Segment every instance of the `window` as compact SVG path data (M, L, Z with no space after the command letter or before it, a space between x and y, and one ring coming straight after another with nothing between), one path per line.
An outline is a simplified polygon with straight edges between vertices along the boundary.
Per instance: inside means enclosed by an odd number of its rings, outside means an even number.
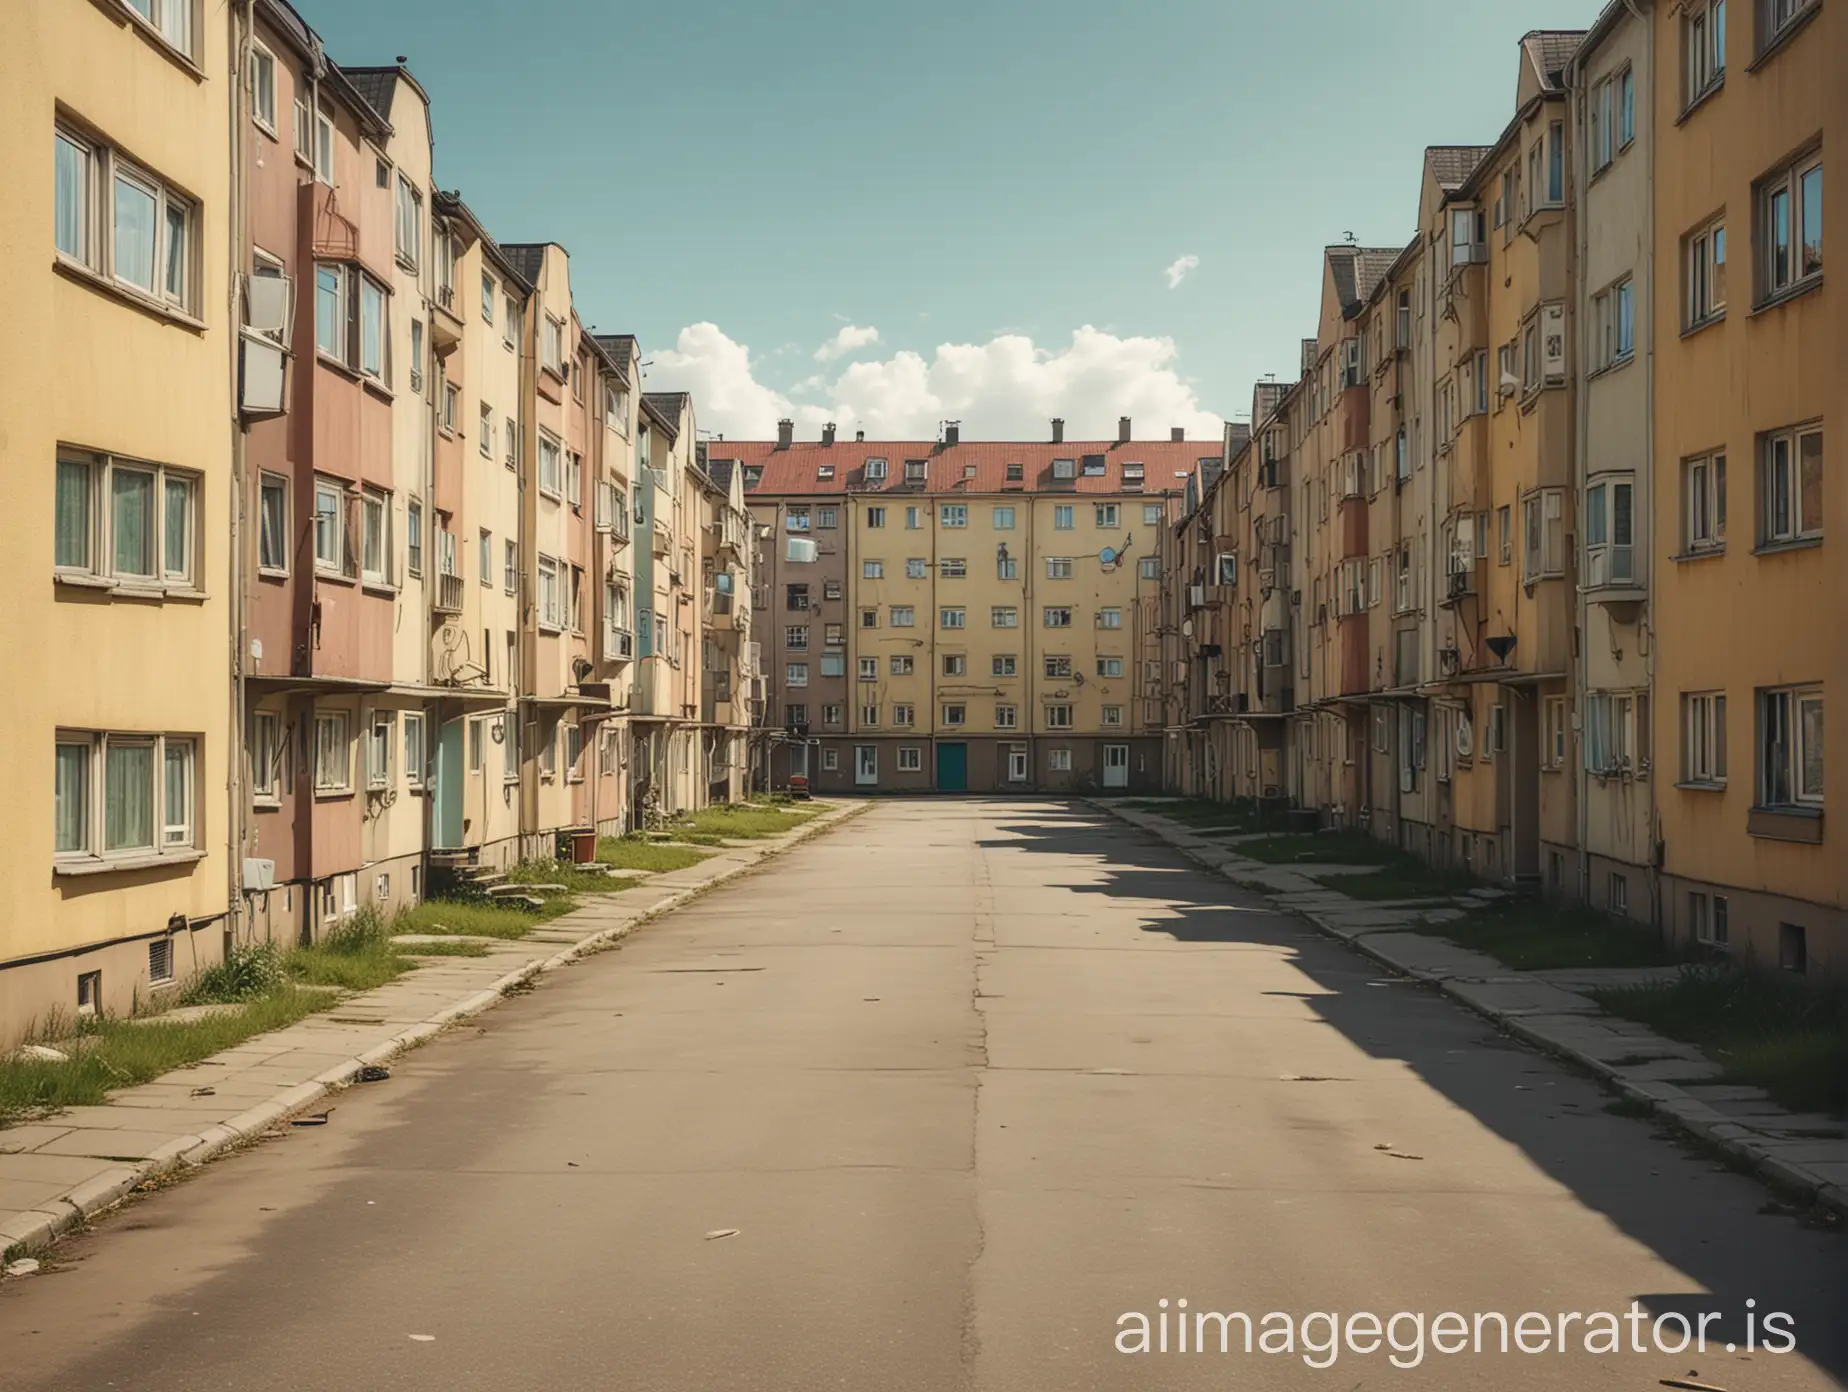
M503 313L503 344L510 349L515 348L520 317L520 303L511 293L504 296ZM617 428L626 434L626 401L619 393L615 399L620 408L616 416Z
M965 654L955 653L942 655L942 674L947 677L960 677L966 675L967 665Z
M457 426L458 407L460 391L456 383L444 381L442 392L441 412L439 427L445 434L453 434Z
M1687 460L1683 466L1685 536L1684 543L1687 552L1692 553L1723 549L1725 538L1726 500L1726 456L1723 451Z
M1072 675L1073 671L1071 658L1067 655L1046 655L1043 659L1043 669L1045 677L1050 680L1068 680Z
M1758 0L1759 6L1757 44L1760 54L1764 53L1799 21L1819 6L1821 0Z
M489 324L494 322L497 299L497 283L491 275L484 271L481 276L481 306L483 322Z
M1547 162L1546 200L1548 205L1557 206L1564 202L1564 124L1556 121L1549 124L1546 138Z
M1024 465L1019 462L1007 462L1004 469L1005 481L1010 482L1022 482L1024 478Z
M1122 609L1113 607L1108 607L1097 610L1097 626L1104 629L1120 629L1122 625Z
M198 209L192 201L110 147L62 126L54 133L54 246L60 255L125 288L188 313L198 313L199 302L195 261Z
M423 507L415 498L407 502L407 567L411 575L420 577L423 573Z
M992 512L992 525L995 530L1013 530L1015 526L1015 509L1011 506L995 506Z
M54 536L54 567L57 574L89 576L129 587L194 591L199 589L197 547L200 485L197 475L160 466L106 456L60 455L56 465Z
M1101 656L1096 659L1096 675L1105 678L1121 678L1124 674L1124 663L1122 657Z
M509 539L504 542L503 590L510 595L517 592L519 575L518 556L518 545L516 541ZM619 612L613 603L610 608L610 625L619 632L627 629L626 612ZM626 592L612 587L611 597L622 596L626 604Z
M893 706L892 711L893 724L901 726L909 726L915 724L915 707L908 703L898 703Z
M862 681L876 681L878 677L879 665L877 657L863 657L858 660L858 678Z
M916 506L907 506L906 511L906 529L915 530L922 528L922 509Z
M809 644L809 627L805 625L792 625L785 628L785 648L794 651L807 651Z
M807 687L809 678L809 670L807 662L792 662L785 665L785 685L792 688Z
M1626 876L1613 871L1608 877L1607 890L1607 907L1613 914L1627 914L1627 892L1628 882Z
M388 377L389 323L387 293L380 283L353 266L340 263L316 263L316 343L318 351L355 373L384 383Z
M343 793L351 790L350 715L344 711L316 711L314 719L315 741L315 789L317 793Z
M860 709L860 724L864 727L877 727L880 723L880 707L876 704L863 704Z
M1047 729L1069 729L1073 727L1073 707L1068 704L1052 704L1045 707Z
M1813 280L1822 273L1822 231L1823 197L1821 156L1814 152L1760 182L1758 189L1759 232L1765 258L1760 270L1760 299L1769 299Z
M1141 559L1138 563L1138 578L1145 580L1159 580L1161 577L1160 560L1158 556L1149 556Z
M1726 696L1723 692L1684 693L1681 699L1683 760L1682 781L1689 784L1724 786L1727 774Z
M1698 943L1723 948L1729 944L1728 901L1726 896L1699 891L1688 891L1689 924L1693 938Z
M1046 606L1043 611L1043 623L1046 628L1070 628L1073 622L1073 610L1066 606Z
M928 468L928 461L924 459L907 459L904 463L904 478L906 483L912 485L922 485L927 482Z
M1585 525L1587 582L1588 587L1629 584L1635 580L1634 547L1633 480L1630 476L1612 476L1594 480L1587 488Z
M276 712L259 711L252 713L249 744L251 790L254 801L260 805L273 806L280 802L283 769L286 764L287 751L282 742L280 717ZM60 749L59 782L60 796L64 785L63 748L61 744ZM59 850L64 851L64 823L61 815L59 825Z
M1066 458L1052 460L1052 478L1056 481L1071 481L1077 477L1076 460Z
M1566 755L1567 729L1566 699L1562 696L1549 696L1544 698L1542 715L1543 743L1540 753L1542 765L1547 768L1558 769L1564 766Z
M548 432L540 430L538 441L539 471L539 488L542 493L557 499L562 497L563 479L562 447L560 441Z
M940 628L947 630L960 630L966 628L966 609L960 606L944 607L940 609Z
M390 583L389 567L391 558L390 531L391 506L389 496L378 489L368 488L362 492L361 503L362 526L361 571L363 580L370 585L385 586Z
M1594 296L1592 306L1594 342L1592 346L1594 370L1601 370L1630 360L1634 356L1635 330L1633 279L1627 277L1606 291Z
M915 627L915 608L911 606L899 606L895 605L890 608L890 623L892 627Z
M1564 565L1563 546L1563 492L1559 489L1544 489L1531 494L1523 500L1525 548L1523 574L1524 582L1530 584L1541 578L1562 574Z
M993 656L991 660L991 675L998 677L1013 677L1017 675L1017 655L1007 654Z
M1394 603L1395 612L1404 612L1412 608L1412 561L1411 546L1409 542L1401 542L1396 555Z
M903 746L897 750L897 770L902 773L909 772L915 773L922 771L922 749L916 746Z
M482 457L491 458L494 438L494 412L488 403L482 402L479 408L478 450Z
M422 233L422 195L409 180L400 173L397 180L394 230L396 255L411 269L415 270L419 262Z
M838 525L838 508L830 506L825 506L818 509L818 526L823 529L836 529Z
M1758 794L1761 807L1819 806L1823 800L1823 698L1820 686L1763 691L1759 692L1759 765Z
M1058 530L1072 530L1075 525L1073 505L1055 505L1053 510L1054 514L1054 527Z
M991 609L991 627L998 628L1017 628L1019 624L1019 613L1017 608L1013 606L996 606Z
M564 350L565 328L561 320L548 315L544 319L541 350L543 366L557 376L564 377Z
M568 451L566 457L565 486L565 499L574 508L580 508L582 503L582 457L576 451Z
M944 703L941 707L941 723L947 727L959 727L966 724L966 705L962 703Z
M888 476L888 461L883 458L868 458L864 461L863 472L864 479L868 482L883 482Z
M1511 505L1503 505L1497 510L1499 545L1499 565L1506 566L1512 563Z
M1094 504L1095 525L1099 528L1116 528L1119 524L1120 509L1119 504Z
M1599 778L1633 773L1639 776L1648 768L1647 696L1641 693L1593 693L1587 696L1583 720L1583 752L1586 771Z
M1010 581L1018 579L1018 559L1006 554L999 554L997 558L997 580ZM1005 546L1001 549L1005 553Z
M808 707L806 703L786 703L785 708L785 725L792 728L805 728L809 723Z
M823 705L823 724L839 726L844 723L844 708L840 703Z
M389 787L392 771L391 761L395 739L394 717L388 712L375 712L368 728L366 747L366 776L368 788L381 789Z
M906 578L911 579L922 579L927 578L929 570L929 561L924 558L909 558L906 563Z
M865 560L863 564L863 579L878 579L883 577L883 562L878 560Z
M958 579L965 578L967 574L967 564L965 558L942 558L939 563L939 573L941 579Z
M1046 574L1048 579L1071 579L1073 575L1073 559L1068 557L1047 557L1046 562Z
M885 526L886 509L882 506L870 506L865 510L866 526L870 529L879 529Z
M1726 229L1723 220L1716 220L1688 237L1685 243L1686 309L1684 326L1691 329L1723 317L1726 305Z
M941 526L947 528L966 528L968 520L968 507L962 504L941 504L939 511L939 521Z
M1101 709L1101 724L1105 727L1120 727L1123 723L1123 707L1119 705L1103 705Z
M1542 381L1541 335L1539 322L1537 318L1526 326L1523 336L1523 366L1522 389L1530 392L1538 389Z
M1726 62L1726 0L1691 0L1682 7L1684 106L1689 106L1723 82Z
M1822 525L1823 468L1822 431L1817 426L1771 434L1761 439L1760 456L1761 480L1760 543L1767 546L1820 537Z
M843 653L835 652L824 652L820 657L819 675L824 678L843 678L845 674L845 657Z
M566 622L565 604L559 566L554 558L540 555L537 562L538 588L539 592L537 622L541 628L557 632L562 630ZM661 650L658 633L655 653L660 654Z
M334 182L334 140L335 130L333 118L327 113L317 109L314 113L313 169L317 181L332 186Z
M1594 176L1613 162L1615 137L1614 104L1617 94L1617 77L1602 79L1593 86L1587 105L1589 145L1587 153L1588 167Z
M54 850L59 857L138 856L193 850L197 847L195 766L196 740L185 736L60 731L55 743ZM101 787L100 801L93 791Z
M1067 746L1048 749L1048 768L1050 772L1070 772L1072 767L1072 756L1071 751Z
M877 608L863 608L860 612L860 628L865 629L876 629L879 625L879 612Z
M997 729L1015 729L1018 725L1018 707L1011 704L997 704L995 708L994 724Z
M804 533L810 530L811 520L810 510L806 507L791 507L785 515L785 531L791 533Z

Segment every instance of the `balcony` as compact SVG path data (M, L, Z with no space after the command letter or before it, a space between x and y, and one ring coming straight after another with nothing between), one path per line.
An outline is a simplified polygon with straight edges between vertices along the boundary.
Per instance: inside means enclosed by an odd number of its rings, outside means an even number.
M1582 587L1589 601L1606 607L1614 621L1631 624L1637 617L1642 603L1647 597L1647 589L1638 572L1634 545L1605 544L1587 546L1585 550Z
M431 330L433 345L440 354L460 344L463 324L457 291L453 284L438 284L433 301L438 312L432 316Z
M463 609L464 581L460 575L444 573L439 575L433 606L436 612L448 614L460 614Z

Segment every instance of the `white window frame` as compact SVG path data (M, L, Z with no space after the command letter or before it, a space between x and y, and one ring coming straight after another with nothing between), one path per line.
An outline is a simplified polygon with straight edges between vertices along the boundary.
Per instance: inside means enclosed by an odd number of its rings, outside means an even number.
M408 787L414 790L425 788L428 756L425 718L422 712L406 711L403 715L402 753L405 779Z
M203 593L200 548L203 479L199 473L149 461L60 447L55 456L54 494L63 477L84 477L83 555L59 554L60 539L54 536L53 572L56 579L121 593L195 596ZM115 486L118 475L146 476L149 488L147 571L132 570L117 564ZM169 564L169 549L175 524L184 529L179 535L181 556L178 566ZM171 494L177 489L185 495L176 514Z
M345 709L317 709L313 713L314 746L313 781L316 796L343 796L353 792L352 747L352 714ZM337 758L338 768L333 767Z
M1708 222L1684 238L1684 301L1683 328L1691 330L1725 318L1727 300L1726 276L1728 252L1726 219L1722 216Z
M968 505L944 503L939 505L939 526L948 529L959 529L966 528L968 524Z
M896 770L901 773L917 773L922 771L923 764L921 746L901 746L897 752Z
M54 128L54 148L61 141L82 160L76 172L75 245L64 245L55 211L59 180L54 172L54 252L59 261L106 283L123 295L193 318L200 314L201 221L198 202L152 171L128 158L109 142L61 120ZM148 282L145 286L122 272L116 197L118 183L146 197L152 203ZM175 221L182 245L174 247Z
M1120 526L1120 505L1113 503L1106 504L1094 504L1094 512L1095 526L1101 529L1114 529Z
M280 806L288 760L288 750L284 738L281 714L275 711L252 711L249 741L251 799L256 806L271 807Z
M249 84L252 117L255 124L273 137L277 137L277 71L275 55L264 44L252 38L250 55Z
M1805 255L1811 231L1802 193L1811 177L1822 181L1822 153L1818 148L1760 181L1755 191L1758 214L1759 241L1764 253L1759 269L1759 301L1768 302L1795 293L1814 283L1823 275L1820 244L1813 262L1806 262ZM1777 203L1784 199L1787 261L1780 265L1778 244L1774 227ZM1821 193L1826 200L1826 187Z
M1072 628L1074 620L1074 610L1069 606L1050 606L1043 606L1043 627L1050 629Z
M423 230L423 197L421 191L400 171L397 175L394 210L394 249L397 257L409 270L416 271L420 265Z
M1819 684L1762 689L1758 692L1757 771L1757 805L1772 809L1819 808L1824 802L1826 767L1818 767L1815 783L1806 782L1810 735L1805 713L1812 708L1820 721L1823 711L1823 689ZM1817 750L1818 764L1824 755Z
M1683 493L1683 542L1685 553L1694 554L1725 550L1727 451L1717 450L1684 460L1682 467Z
M563 463L564 449L563 442L549 431L541 427L538 434L539 488L541 494L556 501L563 501Z
M890 627L915 627L915 607L910 605L894 605L890 607L889 618Z
M1682 784L1692 786L1722 788L1727 784L1727 697L1724 691L1682 692L1681 700L1682 748L1683 755Z
M1585 537L1585 584L1588 589L1608 585L1628 585L1636 582L1637 528L1635 477L1630 473L1600 475L1589 480L1586 489L1586 513L1582 529ZM1628 500L1623 507L1618 506L1620 497Z
M966 628L966 608L959 606L948 606L939 608L939 628L946 630L962 630Z
M1805 441L1815 440L1816 469L1824 469L1823 430L1819 421L1764 434L1759 440L1759 545L1776 546L1810 541L1822 535L1821 501L1827 486L1826 478L1819 479L1817 489L1818 510L1814 517L1804 509L1803 448Z
M566 622L564 591L564 569L556 558L542 554L537 559L537 578L538 602L537 623L542 631L553 633L563 632Z
M392 496L382 490L369 486L362 489L360 497L360 515L362 527L360 542L361 579L366 585L379 588L392 588L393 557L391 529L392 513ZM376 541L376 563L374 554Z
M1053 747L1048 750L1048 771L1057 773L1070 772L1072 768L1072 750L1068 747Z

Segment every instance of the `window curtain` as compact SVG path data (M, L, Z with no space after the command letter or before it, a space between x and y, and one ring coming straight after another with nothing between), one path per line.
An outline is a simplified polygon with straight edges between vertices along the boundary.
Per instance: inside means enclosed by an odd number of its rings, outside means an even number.
M86 744L61 744L56 747L55 790L55 850L59 852L79 852L89 849L88 816L89 796L88 779L91 748Z
M166 744L164 757L165 777L165 839L168 844L187 844L191 838L192 810L191 782L192 762L192 747L187 741L169 739Z
M112 744L107 749L105 771L105 850L114 851L153 847L153 748L151 744Z
M118 575L147 577L153 574L153 540L154 480L152 474L137 470L117 468L111 470L113 550L113 568Z
M55 564L87 568L90 564L92 500L91 467L86 463L59 460L56 477Z

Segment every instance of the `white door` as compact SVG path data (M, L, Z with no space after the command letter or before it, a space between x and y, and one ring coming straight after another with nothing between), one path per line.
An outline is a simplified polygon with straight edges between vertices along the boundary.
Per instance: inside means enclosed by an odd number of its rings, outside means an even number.
M876 746L856 746L856 758L855 781L857 785L876 785L878 780L878 751Z
M1008 756L1008 780L1012 782L1026 782L1028 777L1028 752L1025 746L1016 745L1010 748Z
M1129 760L1129 746L1121 744L1105 744L1104 749L1103 788L1126 788L1128 784Z

